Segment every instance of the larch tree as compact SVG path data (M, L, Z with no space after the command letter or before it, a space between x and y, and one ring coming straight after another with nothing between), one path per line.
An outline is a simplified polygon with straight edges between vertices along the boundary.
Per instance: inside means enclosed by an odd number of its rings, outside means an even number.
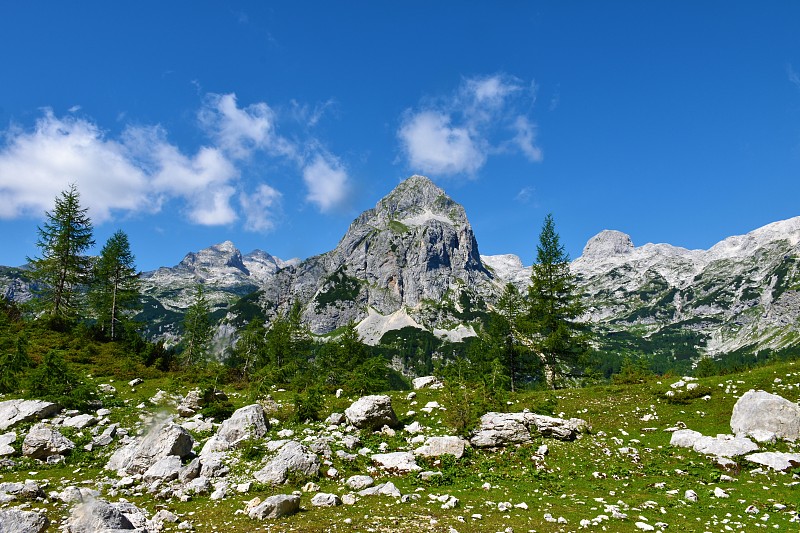
M528 289L527 313L524 319L527 342L542 365L546 383L549 388L556 388L564 374L586 349L585 326L579 320L584 308L574 275L570 272L569 259L557 233L552 215L547 214L539 238L536 261L532 268L531 283Z
M94 265L92 285L89 294L89 300L100 328L111 340L116 340L122 332L121 327L140 306L140 280L136 269L134 256L131 251L127 234L119 230L108 239Z
M80 207L80 195L75 184L71 184L67 190L61 192L56 199L53 211L45 213L45 223L37 229L39 236L36 245L40 249L41 257L29 259L32 277L38 285L39 302L46 315L57 323L65 323L78 317L80 308L81 287L89 282L91 271L91 259L84 254L94 244L92 223L88 215L88 209Z
M188 308L184 316L183 325L183 341L184 349L183 354L185 363L189 366L198 362L205 358L212 335L212 330L209 304L204 294L202 285L198 284L193 302Z

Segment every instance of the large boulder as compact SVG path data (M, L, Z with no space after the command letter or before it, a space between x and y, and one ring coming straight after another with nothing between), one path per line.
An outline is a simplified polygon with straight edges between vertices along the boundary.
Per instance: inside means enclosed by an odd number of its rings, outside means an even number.
M769 436L794 442L800 438L800 406L780 396L763 391L748 390L734 405L730 423L732 432L738 436L751 436L761 441L773 440Z
M191 454L194 441L188 431L169 420L152 428L141 441L136 441L116 451L111 457L106 465L105 469L116 471L122 475L131 474L142 474L162 458L173 455L183 459Z
M381 468L387 471L400 474L421 470L421 468L417 465L413 454L409 452L400 452L395 452L379 454L375 454L371 456L372 461Z
M574 440L579 434L589 430L589 426L584 420L576 418L565 419L536 414L528 412L507 413L488 412L480 418L480 425L470 440L472 445L479 448L490 448L518 444L527 444L533 442L534 438L539 436L555 438L561 440Z
M261 482L275 485L284 483L292 473L307 477L316 477L319 473L320 461L317 455L310 451L307 447L296 441L287 441L280 449L277 455L267 463L265 467L253 474L255 479Z
M236 410L231 417L224 421L215 435L207 441L200 454L205 455L212 452L223 451L236 446L244 440L264 437L270 426L262 406L258 404L252 404Z
M0 431L4 431L9 428L19 423L24 422L38 420L52 416L59 412L60 408L57 404L40 400L25 400L17 399L0 402Z
M372 395L362 397L357 400L349 407L345 411L345 416L349 424L361 429L367 429L374 430L379 429L385 425L392 427L398 426L399 422L395 413L392 408L390 396L385 395Z
M412 381L412 385L415 390L426 388L435 389L439 389L443 388L443 384L434 376L424 376L422 377L414 378Z
M452 455L458 459L463 456L465 449L465 440L456 436L442 436L440 437L430 437L425 441L424 445L414 450L415 455L426 457L438 457L447 454Z
M10 509L0 509L0 532L5 533L41 533L47 530L49 523L47 516L43 512L33 511L28 511L12 508Z
M173 455L169 455L158 460L145 471L142 476L143 479L147 484L156 480L165 481L170 481L177 478L183 466L180 457Z
M75 448L75 444L70 440L65 437L55 428L48 424L40 423L33 426L28 433L23 441L22 450L23 455L36 459L45 460L50 456L55 455L65 455Z
M296 495L275 495L267 498L262 502L249 510L248 516L252 519L280 518L280 517L294 514L298 512L300 508L300 496Z
M65 531L69 533L94 533L106 530L134 530L135 526L131 522L120 510L105 500L97 499L92 499L75 507L74 507L66 524Z
M715 437L703 436L699 438L694 442L693 447L697 452L718 457L726 457L728 458L746 454L758 450L758 445L746 437L737 437L729 435L718 435Z
M744 456L748 461L768 467L776 471L787 471L794 468L800 467L800 453L768 452L762 452Z
M16 441L17 436L16 432L11 431L4 434L0 435L0 457L15 454L15 449L10 445Z

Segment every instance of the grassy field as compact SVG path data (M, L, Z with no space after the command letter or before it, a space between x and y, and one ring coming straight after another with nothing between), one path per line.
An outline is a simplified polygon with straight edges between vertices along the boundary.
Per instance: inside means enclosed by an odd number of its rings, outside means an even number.
M708 435L730 432L730 415L736 399L749 389L763 389L797 402L800 395L800 363L785 362L732 375L699 379L703 396L676 401L663 395L679 377L656 377L631 385L607 385L550 392L528 392L511 396L508 407L511 412L548 404L557 416L584 418L592 427L592 432L570 443L543 438L530 445L490 451L469 450L461 460L418 461L424 469L439 470L444 475L425 482L414 473L395 477L375 469L366 456L349 463L335 457L321 468L320 491L342 495L350 491L342 483L352 474L370 474L379 482L392 481L406 497L364 496L354 504L330 508L311 507L311 493L302 493L300 514L276 520L252 521L244 510L251 499L300 490L308 480L294 479L279 488L255 484L247 494L233 491L223 500L213 500L207 495L194 495L190 501L160 500L139 485L126 489L114 489L115 474L102 469L115 445L92 452L76 451L61 464L53 466L15 456L16 466L0 470L0 482L35 480L49 493L72 485L99 489L102 499L132 501L151 515L163 508L173 512L199 532L298 531L393 531L488 531L539 532L656 530L711 532L772 530L799 531L798 506L800 499L800 468L791 473L764 471L740 458L732 472L716 468L711 458L669 444L671 433L664 430L682 425ZM135 389L117 381L110 420L134 431L143 431L155 418L176 414L169 402L157 406L148 401L160 390L183 395L189 388L165 379L149 379ZM421 411L428 401L444 402L437 390L422 390L411 400L406 392L391 393L395 410L403 423L420 422L426 436L451 434L443 410ZM276 390L272 395L279 407L270 416L277 420L267 437L277 440L279 430L293 429L295 439L333 432L322 423L291 424L291 393ZM394 436L361 432L361 444L377 452L382 442L388 451L412 450L411 434L399 429ZM257 444L238 454L248 457L231 461L230 485L253 479L261 453ZM43 501L25 502L28 509L46 509L54 532L72 507L50 496ZM329 398L323 413L342 412L354 398ZM780 443L762 446L766 450L800 452L800 443ZM89 431L65 433L81 446L90 440ZM440 496L454 496L459 502L455 508L443 510ZM250 402L232 390L229 396L237 408ZM331 466L340 472L335 480L323 475ZM697 493L697 502L689 501L684 494L689 488ZM16 449L20 449L24 428L17 427ZM542 444L548 445L548 454L542 458L535 453ZM714 497L716 488L724 490L728 497ZM194 434L199 444L211 435ZM166 524L164 530L178 530L178 524Z

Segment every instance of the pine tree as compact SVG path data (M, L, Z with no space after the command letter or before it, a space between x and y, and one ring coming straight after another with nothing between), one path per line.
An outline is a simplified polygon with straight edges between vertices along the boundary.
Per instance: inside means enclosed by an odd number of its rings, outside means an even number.
M185 363L189 366L198 362L205 358L212 335L212 331L209 305L203 291L202 285L198 285L196 291L194 300L185 313L183 324L184 332L183 338L184 350L183 354Z
M139 306L140 301L139 280L129 242L128 237L123 231L117 231L107 241L94 265L93 274L93 282L90 289L89 298L100 328L111 340L116 340L122 332L121 326Z
M566 370L577 361L578 357L585 351L584 325L577 320L584 310L575 279L569 269L569 258L556 232L552 214L547 214L539 238L536 261L532 268L531 283L528 290L527 313L524 320L528 342L543 366L545 379L548 387L555 388Z
M80 207L80 196L75 184L71 184L67 190L61 192L55 200L55 206L52 212L46 212L44 225L38 228L39 237L36 244L41 252L41 258L27 259L31 264L33 278L38 284L39 301L45 312L53 322L62 324L78 317L79 311L80 287L88 282L91 270L91 260L83 254L94 244L92 223L88 215L88 210Z

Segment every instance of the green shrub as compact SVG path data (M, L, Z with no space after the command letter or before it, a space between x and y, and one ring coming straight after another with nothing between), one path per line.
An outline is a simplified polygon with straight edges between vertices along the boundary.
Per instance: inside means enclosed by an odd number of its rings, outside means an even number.
M50 350L45 355L41 363L28 374L28 397L54 402L66 408L77 409L86 409L97 396L96 390L85 382L84 378L78 375L66 361L58 350Z

